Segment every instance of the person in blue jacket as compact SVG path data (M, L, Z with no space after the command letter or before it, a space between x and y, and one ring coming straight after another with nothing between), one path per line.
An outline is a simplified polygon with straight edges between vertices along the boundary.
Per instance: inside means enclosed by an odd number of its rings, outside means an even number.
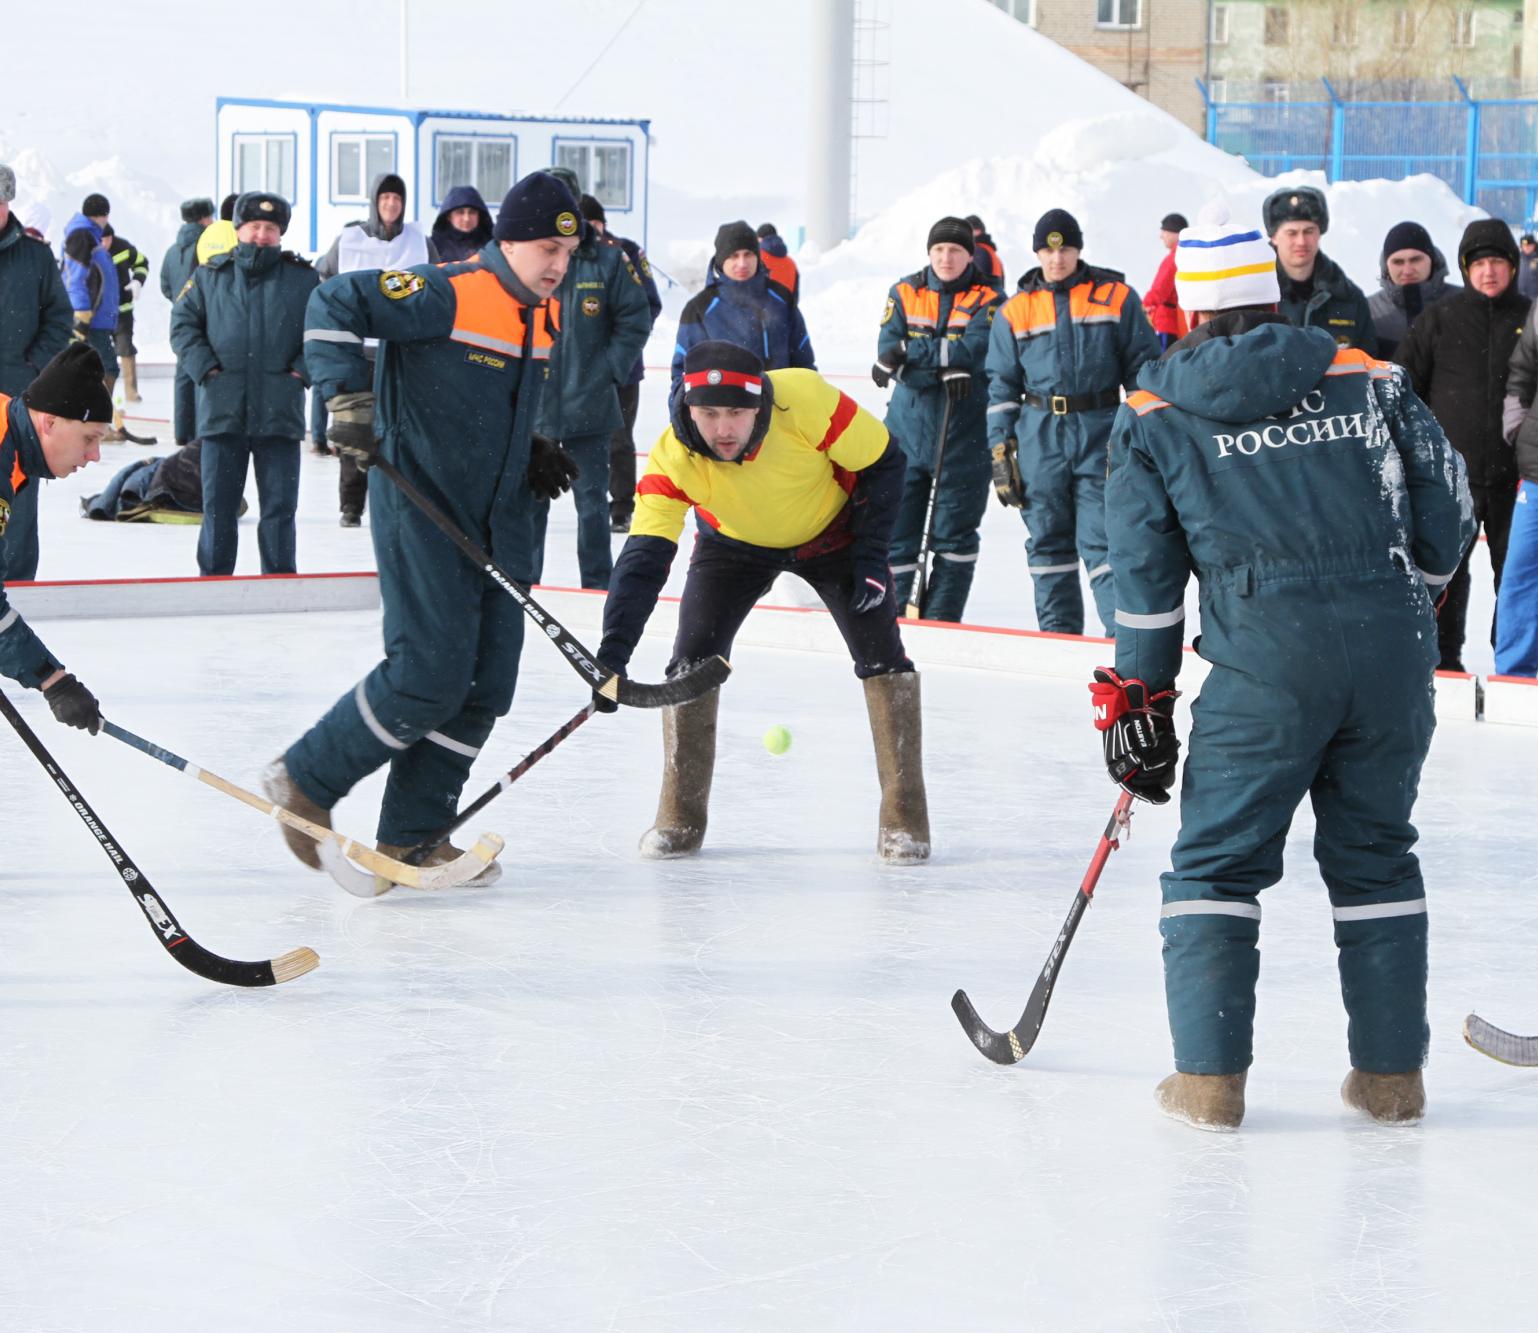
M331 411L331 441L365 461L386 458L518 581L529 581L532 496L558 492L570 479L557 450L533 443L533 425L560 314L552 300L578 242L577 200L549 173L532 173L503 198L492 242L471 260L399 270L344 272L310 296L305 329L306 359ZM377 830L382 850L397 856L452 819L470 765L512 700L523 639L523 614L511 597L464 557L431 520L385 477L370 473L371 526L383 608L384 659L264 772L263 787L271 800L329 828L331 807L370 772L390 765ZM312 869L320 865L313 841L284 830L291 852ZM423 862L432 866L460 854L444 843ZM377 370L363 353L366 338L379 339ZM501 871L493 864L472 882L490 883Z
M564 317L561 336L552 353L535 432L560 446L577 465L570 490L577 517L577 552L581 587L607 590L613 566L610 532L609 465L612 436L624 424L618 392L632 374L651 331L652 317L642 280L622 248L605 244L594 228L585 226L557 296ZM542 579L550 500L538 499L534 504L532 550L534 582ZM574 172L558 167L549 171L576 195L580 193Z
M1339 346L1324 329L1291 327L1276 311L1279 288L1263 236L1212 205L1177 245L1177 292L1195 327L1161 359L1144 366L1112 432L1105 510L1117 592L1115 669L1099 668L1092 690L1109 773L1131 795L1162 804L1173 784L1179 748L1172 719L1190 573L1200 582L1200 655L1212 665L1194 707L1181 799L1181 827L1162 886L1165 987L1176 1069L1156 1091L1161 1110L1203 1129L1233 1129L1242 1121L1255 1006L1261 892L1283 876L1282 852L1296 807L1308 795L1316 818L1314 849L1332 906L1351 1067L1341 1093L1347 1105L1387 1123L1415 1120L1424 1112L1421 1068L1426 1056L1427 906L1410 817L1434 724L1433 677L1438 657L1434 604L1475 532L1463 463L1399 367Z
M493 225L490 213L479 191L472 185L453 186L445 197L431 231L431 241L440 261L452 262L470 259L492 239Z
M94 346L103 363L108 393L112 393L119 371L114 339L119 313L119 289L116 268L104 244L103 226L109 218L110 203L104 196L94 192L85 198L80 211L66 223L61 269L72 306L76 335Z
M989 381L988 440L993 452L1016 458L1020 485L1005 503L1020 505L1027 532L1026 548L1039 630L1076 635L1084 633L1084 608L1078 575L1082 561L1105 635L1114 636L1114 562L1107 558L1104 522L1105 446L1123 387L1134 388L1139 367L1159 353L1159 343L1137 295L1118 272L1082 262L1084 239L1077 220L1064 209L1051 209L1037 221L1032 242L1040 265L1026 273L993 322L986 364Z
M680 381L689 348L704 341L727 341L754 353L767 370L787 368L815 368L814 352L796 299L780 284L770 279L760 259L758 238L753 228L741 220L721 225L716 235L714 254L706 287L689 301L681 313L671 370L674 387Z
M159 279L160 289L169 304L173 304L197 266L197 244L205 229L216 220L217 214L211 197L199 197L184 201L180 206L181 225L173 242L163 257ZM187 445L196 437L196 407L195 384L177 359L173 388L173 433L177 446Z
M892 285L882 316L872 380L882 389L895 382L884 423L905 454L908 468L891 544L892 569L899 608L910 603L931 492L935 491L930 549L933 565L920 611L924 619L960 621L980 550L980 523L987 502L990 472L986 420L987 380L985 370L992 321L1000 299L991 277L977 269L973 228L962 218L945 216L932 226L927 236L928 266ZM942 420L946 426L943 459L939 452Z
M237 553L239 512L249 465L255 471L260 505L258 541L262 573L296 573L295 514L297 510L305 386L304 314L319 277L306 259L279 247L290 218L289 203L273 193L247 192L237 199L233 219L238 240L235 250L214 257L189 278L172 311L171 340L179 360L197 385L197 432L202 441L203 519L196 551L201 576L233 574Z
M22 392L53 357L70 343L72 322L71 303L48 243L30 236L10 208L16 192L16 178L11 168L0 162L0 394L14 397ZM11 499L7 545L7 569L12 581L30 581L36 577L39 555L37 524L37 487L25 487Z

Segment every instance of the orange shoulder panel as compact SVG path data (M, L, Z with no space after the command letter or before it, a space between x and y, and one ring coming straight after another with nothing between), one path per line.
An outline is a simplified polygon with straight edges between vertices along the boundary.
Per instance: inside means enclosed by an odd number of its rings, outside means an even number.
M1127 396L1125 402L1137 415L1142 416L1150 412L1170 406L1169 402L1162 399L1150 392L1140 389L1133 392Z

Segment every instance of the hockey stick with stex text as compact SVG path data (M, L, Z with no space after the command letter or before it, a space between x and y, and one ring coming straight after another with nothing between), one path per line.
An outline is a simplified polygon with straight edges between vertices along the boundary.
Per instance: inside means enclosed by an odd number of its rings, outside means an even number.
M1500 1062L1519 1067L1538 1067L1538 1036L1524 1036L1508 1032L1471 1013L1465 1019L1463 1033L1466 1043L1474 1049Z
M272 959L246 962L228 959L206 950L187 934L142 870L134 863L8 699L0 691L0 710L108 856L163 947L182 966L206 980L243 987L262 987L286 982L313 970L320 963L317 953L303 946Z
M104 718L102 728L106 734L197 781L235 799L320 843L321 861L340 886L356 896L371 898L386 890L376 887L376 877L412 888L430 890L452 888L473 878L502 851L503 840L495 834L482 834L472 848L450 862L428 868L411 865L318 824L195 765L180 756ZM371 873L365 874L350 862L354 860Z
M1133 797L1130 792L1123 791L1113 811L1062 928L1037 979L1020 1020L1007 1033L996 1032L984 1023L964 991L958 989L951 1000L952 1008L972 1042L988 1058L998 1064L1009 1065L1021 1061L1035 1043L1047 1012L1061 965L1084 913L1090 902L1101 872L1111 852L1118 848L1129 827Z
M368 465L379 470L451 540L456 547L491 580L504 590L557 647L567 662L596 694L625 706L655 708L686 703L721 685L732 671L729 662L717 655L661 683L651 684L632 681L600 664L589 650L531 596L527 588L505 571L446 514L386 459L375 454Z

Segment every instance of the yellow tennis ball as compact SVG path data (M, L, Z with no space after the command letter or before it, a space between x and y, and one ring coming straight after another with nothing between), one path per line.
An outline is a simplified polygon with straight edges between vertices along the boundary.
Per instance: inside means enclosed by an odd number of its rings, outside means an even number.
M764 734L763 743L766 749L771 753L777 755L785 753L790 747L792 738L789 730L782 725L776 725L769 728Z

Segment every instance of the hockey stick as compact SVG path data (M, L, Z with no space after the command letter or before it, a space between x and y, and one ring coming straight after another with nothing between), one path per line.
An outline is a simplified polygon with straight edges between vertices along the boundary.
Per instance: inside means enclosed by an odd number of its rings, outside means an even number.
M730 663L718 655L660 684L637 683L600 665L586 648L530 595L526 587L514 579L460 529L458 525L387 460L375 454L369 465L380 471L450 539L464 555L512 598L555 644L570 665L596 693L619 704L642 708L658 708L688 702L721 685L731 672Z
M925 520L914 577L904 615L909 618L917 619L922 617L924 600L927 593L929 549L932 535L932 528L947 441L952 402L950 395L946 392L936 453L934 473L926 510Z
M1009 1065L1022 1060L1035 1043L1047 1012L1060 966L1093 894L1101 872L1111 852L1118 847L1130 824L1132 797L1130 792L1122 791L1064 923L1033 988L1021 1018L1013 1028L1004 1033L995 1032L983 1022L964 991L957 989L950 1004L971 1040L986 1057L998 1064Z
M112 835L2 691L0 695L0 710L112 861L163 947L180 965L209 981L252 988L290 981L314 969L320 963L316 952L304 946L272 959L256 962L234 961L207 951L187 934L147 878Z
M101 727L106 734L186 775L231 797L314 839L321 847L323 863L339 885L355 896L373 898L380 892L373 881L375 876L416 889L436 890L454 887L475 876L500 853L504 841L495 834L483 834L471 849L450 862L427 869L405 863L296 814L195 765L180 756L104 719ZM347 857L355 860L372 873L367 876L348 863ZM327 856L327 848L338 849Z
M597 705L590 702L479 797L407 854L405 858L408 864L417 865L434 849L447 841L449 837L594 715Z
M1464 1020L1463 1033L1466 1043L1476 1050L1500 1062L1521 1067L1538 1067L1538 1036L1523 1036L1504 1031L1472 1013Z

